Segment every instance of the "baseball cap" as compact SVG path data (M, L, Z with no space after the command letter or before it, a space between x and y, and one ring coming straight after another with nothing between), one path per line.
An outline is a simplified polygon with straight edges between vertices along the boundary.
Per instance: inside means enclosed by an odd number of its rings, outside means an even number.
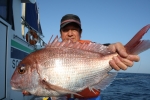
M67 24L72 23L77 23L75 24L79 25L79 26L81 30L81 23L80 19L77 15L71 14L67 14L63 16L60 23L60 29L67 25Z

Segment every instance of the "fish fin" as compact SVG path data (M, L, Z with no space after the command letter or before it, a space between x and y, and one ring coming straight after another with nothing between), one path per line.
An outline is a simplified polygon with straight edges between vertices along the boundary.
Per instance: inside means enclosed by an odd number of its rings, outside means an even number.
M89 87L89 90L93 92L95 94L96 94L95 91L96 90L97 91L101 91L97 89L92 87Z
M114 53L113 51L112 53L111 49L110 51L107 45L106 47L105 45L93 42L88 42L90 43L84 42L86 43L81 43L80 41L76 42L72 42L71 40L65 41L60 42L58 37L57 35L51 43L50 41L46 47L47 48L63 48L63 47L65 48L69 48L81 50L87 51L91 52L98 53L102 56L108 55Z
M51 42L53 35L52 35L49 42L46 46L46 48L52 46L56 45L57 44L59 40L58 35L56 36L52 42L51 44ZM53 44L52 45L52 43L53 43Z
M44 88L48 89L46 90L51 90L55 91L59 93L63 93L64 95L64 93L69 94L74 94L80 96L81 96L81 95L66 89L59 86L54 85L49 83L45 80L42 80L42 84L44 85Z
M91 88L104 90L105 88L109 86L117 75L117 72L110 72L104 75L102 80L96 84L92 86L91 87Z
M150 28L150 24L149 24L147 25L140 30L129 42L125 45L127 52L131 54L138 54L150 48L150 40L141 40L145 33L146 35L147 32Z

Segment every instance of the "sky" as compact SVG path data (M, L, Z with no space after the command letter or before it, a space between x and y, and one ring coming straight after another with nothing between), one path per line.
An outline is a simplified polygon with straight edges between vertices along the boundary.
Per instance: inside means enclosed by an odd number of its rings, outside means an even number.
M94 42L101 43L113 43L120 42L125 45L141 28L148 24L150 24L150 0L36 0L39 8L40 20L41 25L44 36L46 36L42 39L47 43L52 35L55 36L57 35L60 36L60 31L59 33L60 25L60 21L62 17L66 14L74 14L79 16L81 20L82 28L83 30L81 39L86 40L90 40ZM140 62L135 62L133 67L128 68L126 71L120 71L120 72L141 73L146 73L150 74L150 49L138 55L140 56ZM150 41L150 29L143 38L144 39L149 39Z

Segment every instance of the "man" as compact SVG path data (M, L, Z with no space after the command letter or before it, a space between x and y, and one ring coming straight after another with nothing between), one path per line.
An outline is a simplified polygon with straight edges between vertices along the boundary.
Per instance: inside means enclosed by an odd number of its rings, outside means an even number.
M76 15L70 14L66 14L68 15L63 16L61 20L60 27L60 32L62 40L63 41L72 40L70 41L76 42L78 41L82 43L87 43L91 42L89 41L80 40L82 32L81 23L80 18ZM113 43L115 44L111 44L109 45L107 44L111 51L119 53L118 54L118 56L114 57L113 58L111 61L109 61L110 66L114 69L118 71L121 70L119 69L125 70L129 67L127 66L133 66L133 63L139 61L139 59L140 59L138 55L133 55L127 54L127 53L124 47L121 43ZM95 90L94 93L88 89L86 89L84 90L78 94L80 94L85 98L83 99L93 100L97 100L101 98L99 98L100 92ZM75 98L80 98L82 97L75 96ZM70 96L67 97L70 98ZM92 99L89 99L90 98Z

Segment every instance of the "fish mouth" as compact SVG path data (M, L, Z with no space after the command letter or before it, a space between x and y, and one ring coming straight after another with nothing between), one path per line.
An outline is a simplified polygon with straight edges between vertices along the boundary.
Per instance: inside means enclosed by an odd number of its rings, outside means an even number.
M25 90L22 91L21 89L16 89L18 88L11 87L12 90L18 91L22 92L23 95L31 95L31 93Z
M31 95L31 93L25 90L21 92L23 93L21 94L26 95Z
M21 89L18 89L14 87L11 87L12 90L21 91Z

